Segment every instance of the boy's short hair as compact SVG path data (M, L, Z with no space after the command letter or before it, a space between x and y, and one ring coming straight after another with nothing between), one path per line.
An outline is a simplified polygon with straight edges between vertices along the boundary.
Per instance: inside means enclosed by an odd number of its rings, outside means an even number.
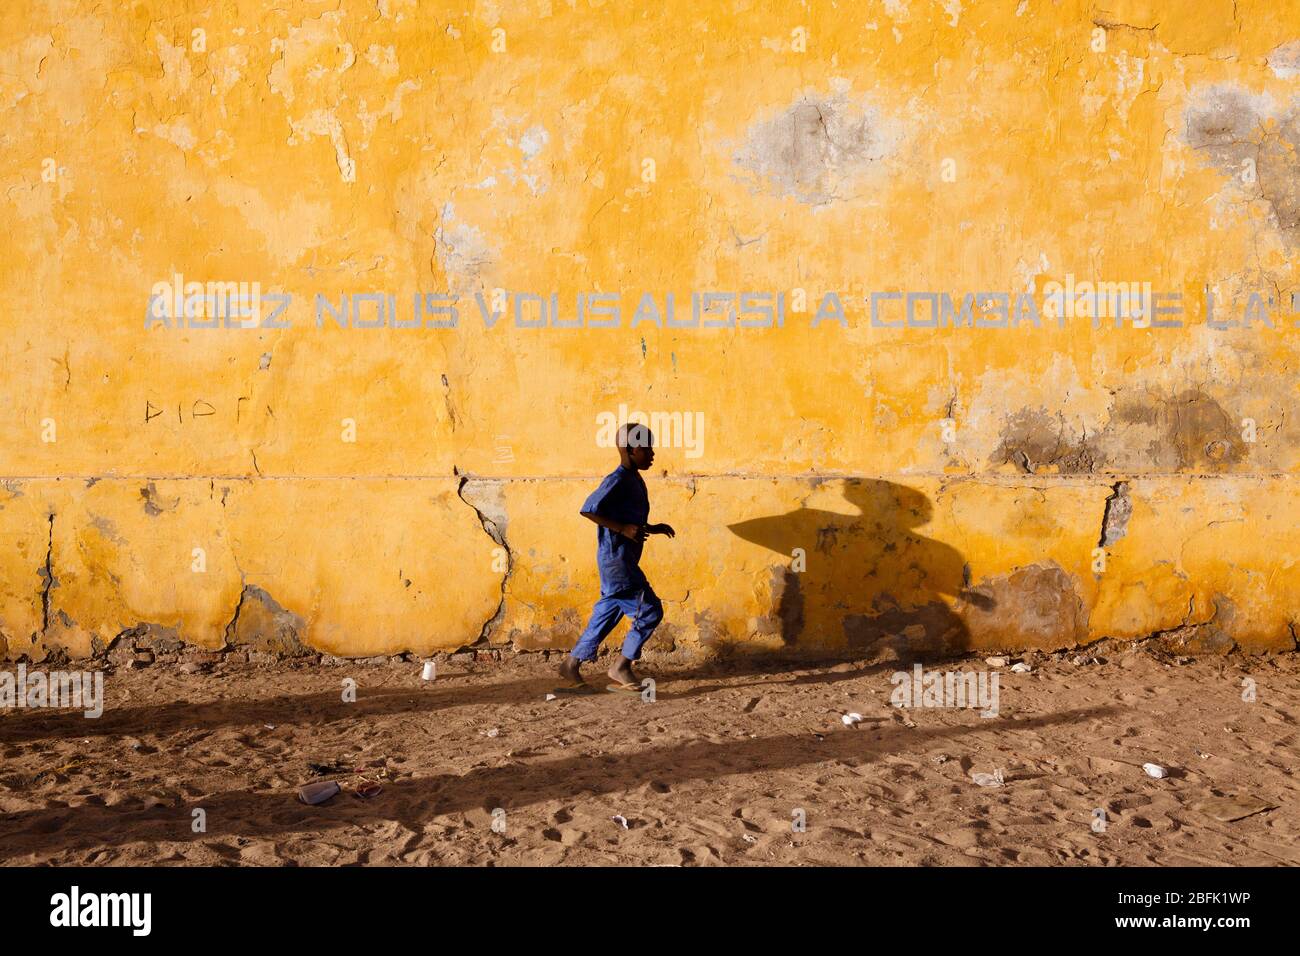
M618 430L616 440L618 449L627 448L651 447L653 443L653 436L649 428L644 424L632 422L622 425Z

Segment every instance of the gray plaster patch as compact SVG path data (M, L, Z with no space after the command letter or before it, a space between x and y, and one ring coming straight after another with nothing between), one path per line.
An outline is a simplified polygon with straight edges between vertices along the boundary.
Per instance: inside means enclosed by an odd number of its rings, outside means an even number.
M756 121L748 128L746 138L733 155L734 163L754 176L756 183L776 196L792 196L804 204L822 205L851 198L853 182L877 166L897 148L900 137L896 124L887 119L879 110L860 98L850 98L844 91L830 94L807 93L771 118Z

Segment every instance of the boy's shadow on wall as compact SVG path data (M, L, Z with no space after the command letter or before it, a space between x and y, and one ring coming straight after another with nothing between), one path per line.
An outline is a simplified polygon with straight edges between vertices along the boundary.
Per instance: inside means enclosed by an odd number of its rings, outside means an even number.
M969 649L969 630L944 597L987 610L994 605L990 597L970 590L970 569L957 549L912 530L930 521L934 510L929 499L916 489L877 479L852 479L844 482L844 497L861 512L856 516L805 507L785 514L747 520L728 526L737 536L775 552L773 586L774 609L763 625L788 647L844 647L864 653L893 649L902 660L958 654ZM797 572L796 548L804 550L806 569Z

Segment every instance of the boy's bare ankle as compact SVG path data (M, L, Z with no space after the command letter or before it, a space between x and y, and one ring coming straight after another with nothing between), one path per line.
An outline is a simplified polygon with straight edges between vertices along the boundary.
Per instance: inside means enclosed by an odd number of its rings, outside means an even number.
M565 657L559 666L559 674L565 679L575 683L581 683L583 679L580 672L580 664L582 663L570 655Z
M620 656L615 663L607 672L608 676L619 683L628 684L638 684L639 680L632 669L632 662L624 657Z

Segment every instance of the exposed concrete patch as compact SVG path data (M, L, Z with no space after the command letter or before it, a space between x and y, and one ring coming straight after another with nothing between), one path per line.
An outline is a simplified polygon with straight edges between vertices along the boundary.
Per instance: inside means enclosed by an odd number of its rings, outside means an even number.
M1061 413L1053 417L1040 408L1024 408L1008 417L1003 426L999 444L990 459L993 464L1011 463L1020 468L1023 473L1034 474L1041 466L1050 465L1059 473L1090 473L1105 464L1103 454L1088 437L1080 439L1071 434Z
M1103 548L1108 547L1123 538L1127 531L1128 524L1132 515L1132 502L1129 492L1129 482L1121 481L1113 486L1112 493L1106 500L1103 515L1101 532L1098 546Z
M1300 40L1294 40L1276 47L1268 54L1266 61L1275 76L1281 79L1290 79L1300 76Z
M1214 595L1214 612L1208 620L1200 623L1186 623L1152 635L1162 646L1173 652L1194 655L1212 654L1221 656L1230 653L1236 645L1236 641L1230 634L1236 615L1233 603L1223 595Z
M1111 447L1108 456L1113 462L1161 470L1219 471L1242 460L1247 450L1240 437L1238 425L1239 417L1231 414L1216 400L1199 389L1188 389L1171 398L1152 401L1150 396L1128 394L1117 400L1101 440Z
M153 622L141 622L123 630L105 644L98 636L93 636L90 642L90 657L95 658L105 658L110 664L151 663L156 661L177 662L187 646L177 628ZM65 629L75 628L75 623L60 610L59 615L63 618L62 625ZM49 651L67 652L65 648L52 646Z
M1214 470L1244 459L1246 446L1240 439L1239 426L1240 417L1229 414L1226 409L1210 396L1198 390L1189 389L1162 406L1171 443L1178 456L1178 467L1187 470Z
M1258 151L1257 174L1260 193L1271 207L1279 228L1294 238L1300 239L1300 108L1294 105L1290 109L1276 118L1276 123L1268 125Z
M479 228L457 219L453 203L447 202L443 208L441 220L435 232L436 256L446 278L449 290L459 294L468 292L482 273L496 263L498 256Z
M895 125L865 100L851 99L843 89L830 94L808 93L770 119L758 121L749 127L745 141L733 155L735 164L753 174L769 191L778 196L792 195L801 203L821 205L850 198L850 183L879 164L895 150L901 137Z
M961 612L970 630L972 641L977 647L1013 650L1032 648L1051 650L1071 646L1086 640L1088 635L1088 612L1072 577L1053 561L1020 568L1005 576L987 580L971 590L980 600L963 601Z
M1236 85L1220 84L1197 89L1185 111L1184 142L1198 151L1214 166L1242 187L1247 197L1256 196L1267 201L1276 227L1293 242L1300 241L1300 106L1294 101L1284 109L1275 108L1269 96L1253 94Z
M1187 144L1200 152L1215 166L1224 171L1240 172L1244 160L1254 155L1254 140L1257 135L1260 118L1271 111L1271 99L1253 94L1231 83L1198 88L1192 95L1184 113L1184 139Z
M262 588L252 585L245 585L233 617L226 629L225 637L227 644L277 656L292 657L308 656L316 652L304 645L301 639L306 630L305 621L298 615L282 607Z
M1219 401L1200 389L1187 389L1166 399L1146 393L1126 392L1116 397L1106 424L1090 432L1087 425L1072 426L1060 412L1054 417L1042 408L1023 408L1006 418L997 445L988 461L994 466L1010 463L1026 474L1090 474L1107 468L1128 471L1191 471L1197 473L1224 471L1244 460L1249 450L1240 433L1240 417L1229 412Z
M113 642L124 639L139 649L147 648L162 653L178 653L185 647L185 643L181 638L177 628L152 622L143 622L117 636Z
M84 646L81 639L84 633L75 620L62 608L52 608L40 631L32 633L30 645L24 650L16 652L19 659L26 658L35 662L48 663L52 661L69 660L73 655L71 648ZM90 654L100 653L104 647L103 641L92 635ZM85 652L77 650L76 657L83 657Z
M59 669L67 667L71 664L72 659L68 652L67 648L61 645L50 645L45 647L42 654L39 658L33 657L32 662L37 663L47 668Z

